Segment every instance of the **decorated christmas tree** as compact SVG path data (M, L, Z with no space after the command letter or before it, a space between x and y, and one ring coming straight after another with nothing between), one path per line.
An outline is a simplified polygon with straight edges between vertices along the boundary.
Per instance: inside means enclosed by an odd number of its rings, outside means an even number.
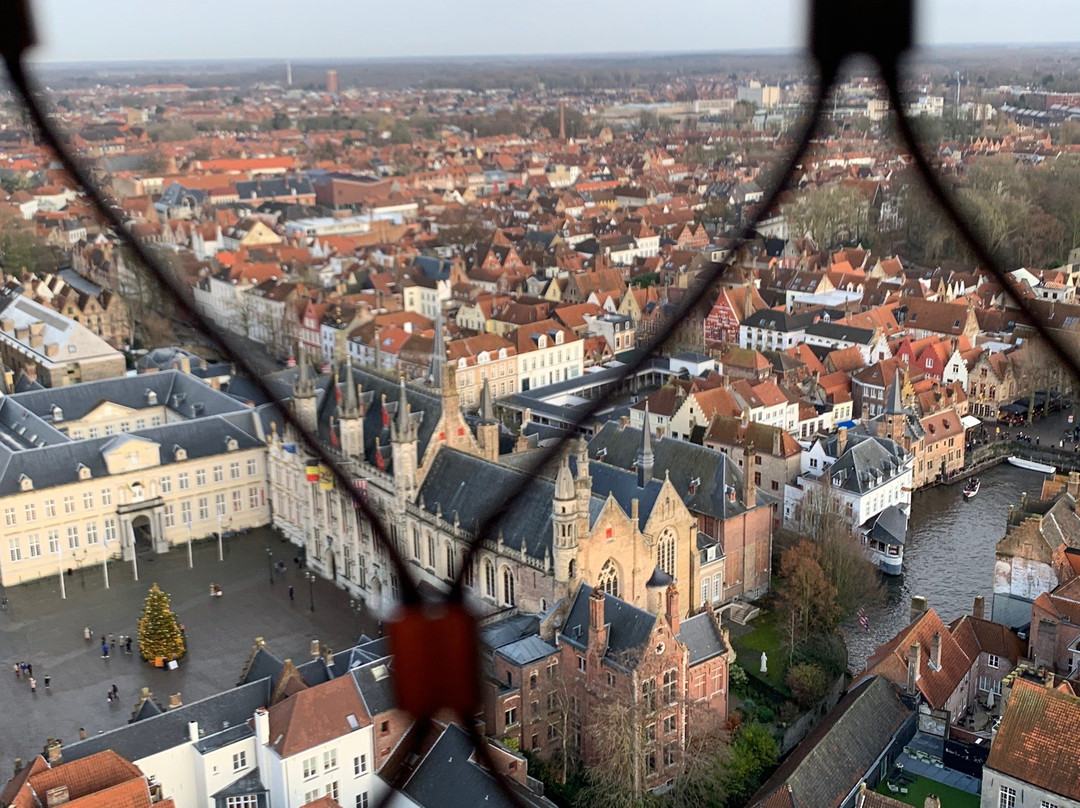
M186 652L186 641L180 630L176 615L170 610L170 598L155 583L149 591L139 623L138 640L140 652L144 660L152 662L160 658L166 661L182 658Z

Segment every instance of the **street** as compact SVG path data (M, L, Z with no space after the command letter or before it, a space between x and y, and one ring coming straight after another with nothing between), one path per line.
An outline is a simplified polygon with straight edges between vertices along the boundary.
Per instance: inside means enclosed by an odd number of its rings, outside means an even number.
M236 685L256 637L262 636L273 654L300 663L310 659L310 640L317 639L340 651L356 640L355 629L375 636L378 624L374 615L351 613L348 594L320 578L310 586L293 562L296 548L265 528L227 540L224 561L219 562L216 541L197 543L192 548L194 566L189 570L186 546L180 545L165 555L139 554L139 582L134 581L131 563L111 562L109 570L111 589L105 590L102 567L96 566L65 577L66 600L61 599L57 577L4 590L10 606L0 613L0 730L0 758L9 768L15 756L26 760L40 752L49 736L73 742L82 726L90 735L120 726L130 719L142 687L149 687L156 701L165 708L172 693L180 693L185 704ZM107 661L101 658L101 634L135 635L145 596L154 581L172 598L171 606L186 630L189 651L175 671L156 669L140 659L136 640L130 657L113 648ZM12 666L19 661L31 662L37 683L37 695L32 695L26 678L15 678ZM269 547L273 562L285 561L285 573L275 570L271 586ZM107 701L106 692L114 684L119 688L119 701ZM209 598L211 582L223 588L222 598ZM84 626L94 632L91 642L83 639ZM288 585L295 586L295 600L289 601ZM51 676L51 689L43 688L46 675Z

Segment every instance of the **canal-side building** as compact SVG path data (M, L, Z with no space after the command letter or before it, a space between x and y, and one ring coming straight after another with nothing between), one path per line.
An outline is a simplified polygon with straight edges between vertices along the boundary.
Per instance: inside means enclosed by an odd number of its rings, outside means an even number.
M266 525L270 517L266 488L266 448L259 421L251 408L193 376L172 370L21 393L0 398L0 491L3 513L0 541L0 582L7 586L102 563L107 559L131 560L137 545L162 553L179 544L223 531Z
M802 454L802 470L795 484L786 486L784 502L784 519L787 526L796 524L800 504L810 495L810 501L822 502L822 498L834 499L842 515L852 524L853 530L862 527L887 508L894 505L910 516L913 457L898 443L890 438L856 432L841 427L834 436L816 436Z

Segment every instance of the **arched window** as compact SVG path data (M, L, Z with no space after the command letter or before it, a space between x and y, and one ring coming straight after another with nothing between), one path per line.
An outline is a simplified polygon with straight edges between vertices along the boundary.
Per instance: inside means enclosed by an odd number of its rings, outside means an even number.
M455 550L453 545L451 542L447 542L445 546L446 556L446 573L445 577L452 579L455 575Z
M576 573L576 559L570 559L568 566L568 577L571 582L575 581Z
M412 534L413 556L417 561L421 561L421 553L420 534L418 529L414 524L412 527Z
M436 569L436 547L435 540L432 534L430 532L426 534L427 539L428 561L428 567L432 569Z
M516 605L515 586L514 575L509 567L505 567L503 571L503 605L512 606Z
M669 528L664 530L661 534L658 545L657 564L660 568L674 579L676 575L676 534Z
M490 560L483 561L484 569L484 595L493 598L495 597L496 580L495 571L493 564Z
M618 573L613 561L610 558L604 565L600 573L597 584L600 589L609 594L615 597L620 597Z
M476 588L475 573L477 562L477 560L474 555L472 560L464 570L464 585L472 589Z

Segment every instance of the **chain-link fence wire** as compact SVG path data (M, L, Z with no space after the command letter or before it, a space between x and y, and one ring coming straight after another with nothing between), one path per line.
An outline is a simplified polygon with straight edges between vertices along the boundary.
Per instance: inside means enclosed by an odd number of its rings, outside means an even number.
M561 438L536 453L517 484L504 493L477 528L446 598L434 604L422 601L419 588L386 525L353 483L353 476L313 433L305 429L285 402L280 402L232 334L220 330L199 311L188 288L127 230L119 209L94 182L49 119L44 104L24 66L25 51L35 42L27 0L8 3L6 24L0 28L0 45L11 82L42 138L70 174L76 178L94 207L162 288L179 312L270 401L307 450L329 469L337 485L370 524L378 547L389 559L398 577L401 607L397 616L388 622L398 705L415 719L395 757L402 760L423 747L437 713L452 712L467 730L481 765L489 771L510 805L527 808L527 803L495 763L475 721L481 709L478 624L465 606L464 579L482 542L497 535L500 522L511 516L515 500L547 465L565 451L566 446L645 364L660 352L687 316L698 310L729 269L762 220L772 212L807 151L841 65L852 55L869 56L880 69L901 141L911 155L920 178L969 247L980 268L990 272L1073 378L1080 381L1080 364L1020 293L971 223L966 220L921 149L912 124L905 111L900 92L900 62L912 44L914 0L869 3L864 0L813 0L810 18L810 50L819 78L806 123L756 210L728 244L726 258L710 264L634 360L620 368L607 393L579 410ZM403 766L390 785L400 787L407 772ZM394 797L391 789L380 803L386 806Z

